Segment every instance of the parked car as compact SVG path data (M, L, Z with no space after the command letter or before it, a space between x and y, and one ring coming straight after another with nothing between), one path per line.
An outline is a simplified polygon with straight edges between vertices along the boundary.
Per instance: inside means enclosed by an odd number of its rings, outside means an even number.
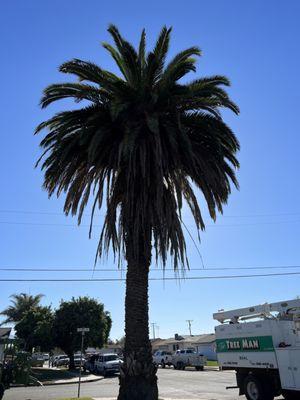
M43 355L44 354L34 353L31 357L31 366L36 367L43 367L45 361Z
M68 357L64 355L65 356L58 356L58 357L54 362L54 366L57 367L64 366L68 366L70 361L69 357Z
M83 365L83 369L84 371L88 371L92 373L96 372L95 369L95 361L98 360L99 354L92 354L86 359Z
M55 367L55 364L57 360L61 357L66 357L66 355L54 355L56 356L52 356L51 359L51 363L52 367Z
M85 358L80 356L75 355L74 357L74 361L75 367L79 367L84 365L85 363Z
M100 354L94 363L94 371L103 375L104 376L106 376L110 374L118 373L120 369L120 367L123 362L119 357L118 355L114 354Z
M156 351L153 356L153 362L157 365L161 365L162 368L165 368L166 365L171 366L172 364L172 353L167 351Z
M177 350L173 356L172 361L173 364L175 369L180 369L184 370L187 366L194 367L198 371L203 371L204 367L204 364L205 366L207 361L206 358L202 354L198 354L194 349L184 349L180 350Z

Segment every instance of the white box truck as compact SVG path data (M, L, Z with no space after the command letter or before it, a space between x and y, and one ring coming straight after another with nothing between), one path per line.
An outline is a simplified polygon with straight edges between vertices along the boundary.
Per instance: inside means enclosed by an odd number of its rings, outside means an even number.
M219 365L223 369L235 370L237 385L240 395L246 395L248 400L272 400L276 397L281 395L288 400L300 400L300 299L260 305L228 311L220 311L212 316L222 324L215 328L216 336L216 346Z

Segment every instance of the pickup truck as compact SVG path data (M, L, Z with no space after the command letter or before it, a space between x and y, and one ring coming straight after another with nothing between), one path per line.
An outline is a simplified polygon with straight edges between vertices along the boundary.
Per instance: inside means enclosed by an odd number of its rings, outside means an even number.
M161 365L162 368L165 368L166 365L171 366L173 365L172 360L172 353L167 351L156 351L153 356L153 362L157 365Z
M104 376L104 377L110 374L118 373L120 371L120 367L123 362L118 356L118 355L111 353L113 354L100 354L94 363L94 371Z
M186 366L187 367L194 367L198 371L203 371L204 367L206 364L206 357L197 353L194 349L183 349L181 350L177 350L173 356L172 362L174 367L174 369L179 369L184 370Z

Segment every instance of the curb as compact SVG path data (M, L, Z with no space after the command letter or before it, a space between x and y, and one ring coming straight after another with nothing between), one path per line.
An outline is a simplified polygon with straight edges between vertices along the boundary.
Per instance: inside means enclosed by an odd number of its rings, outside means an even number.
M79 380L75 381L67 381L59 382L61 381L51 382L46 382L41 385L45 386L50 386L61 385L74 384L78 384L79 382ZM81 380L81 384L93 382L99 381L105 379L102 377L96 377L98 378L94 378L87 380ZM109 400L110 399L107 399L105 400ZM115 400L113 399L112 399L111 400Z
M42 385L38 385L30 384L26 386L22 384L13 384L9 387L11 388L28 387L34 387L53 386L59 385L78 384L79 382L79 380L75 381L58 381L52 382L50 381L42 383ZM105 378L101 377L96 377L98 378L94 378L87 380L81 380L81 384L99 381ZM106 400L116 400L114 399L103 399Z

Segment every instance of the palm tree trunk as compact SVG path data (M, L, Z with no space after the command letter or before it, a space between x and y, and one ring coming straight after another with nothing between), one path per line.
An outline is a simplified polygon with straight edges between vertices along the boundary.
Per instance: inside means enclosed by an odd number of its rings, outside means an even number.
M149 338L148 295L148 277L151 258L151 240L148 240L149 246L148 251L145 251L145 244L142 242L140 246L141 250L138 262L131 255L130 243L126 249L128 265L126 281L125 316L125 334L124 363L120 372L120 387L118 400L158 400L157 376L156 375L157 369L153 363L152 356L152 350Z

